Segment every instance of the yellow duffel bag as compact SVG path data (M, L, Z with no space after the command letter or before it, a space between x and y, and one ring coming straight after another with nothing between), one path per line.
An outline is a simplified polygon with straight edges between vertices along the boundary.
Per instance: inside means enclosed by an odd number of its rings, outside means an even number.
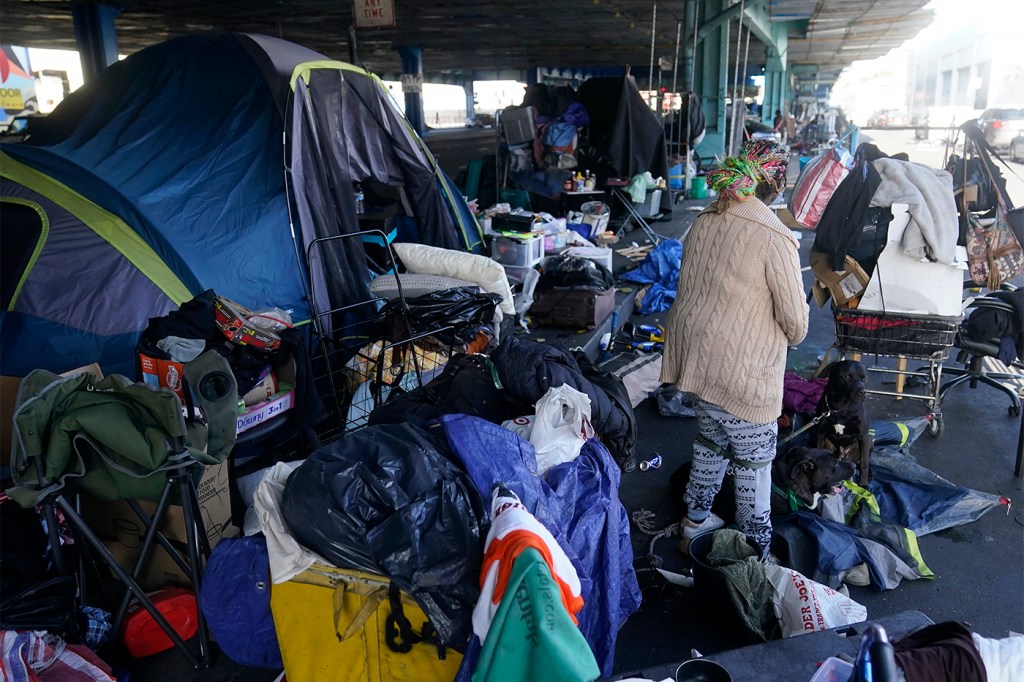
M423 612L413 599L392 586L387 577L359 571L315 564L307 570L287 582L274 585L271 592L271 606L288 682L388 682L392 681L449 682L454 678L463 657L456 651L437 647L436 635Z

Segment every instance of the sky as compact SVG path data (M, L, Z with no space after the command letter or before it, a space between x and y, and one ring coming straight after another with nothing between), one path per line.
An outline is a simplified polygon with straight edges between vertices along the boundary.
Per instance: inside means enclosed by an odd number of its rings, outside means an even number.
M914 52L966 30L974 24L979 24L988 35L989 45L994 60L1019 60L1018 54L1021 28L1024 24L1024 0L934 0L925 7L936 10L933 22L914 37L889 53L876 59L854 62L834 85L831 103L842 108L853 121L862 124L875 111L888 108L906 110L907 106L906 80L908 59Z

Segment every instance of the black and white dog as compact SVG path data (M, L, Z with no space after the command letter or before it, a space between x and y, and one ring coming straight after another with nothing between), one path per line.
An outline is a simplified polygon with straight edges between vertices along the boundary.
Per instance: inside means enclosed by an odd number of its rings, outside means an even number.
M825 371L828 381L823 395L817 407L816 416L823 416L817 425L817 436L815 441L818 447L837 452L841 459L852 462L858 466L860 485L867 485L870 474L870 454L873 446L865 404L867 375L863 364L857 361L845 360L831 364Z

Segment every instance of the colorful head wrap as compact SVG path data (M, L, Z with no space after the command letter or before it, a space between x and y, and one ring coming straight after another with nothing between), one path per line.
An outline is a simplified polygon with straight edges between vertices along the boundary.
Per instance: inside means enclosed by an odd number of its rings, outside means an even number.
M708 173L707 177L708 185L718 193L739 201L743 201L754 195L758 185L767 184L777 193L785 188L789 156L788 150L773 141L767 140L749 140L742 145L737 156L727 157L718 168Z

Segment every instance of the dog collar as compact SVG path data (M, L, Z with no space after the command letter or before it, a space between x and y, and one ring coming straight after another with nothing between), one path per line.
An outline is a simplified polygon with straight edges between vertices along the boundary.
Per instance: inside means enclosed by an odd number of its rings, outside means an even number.
M774 484L772 484L771 488L773 492L784 498L788 501L791 511L797 511L801 508L809 509L810 507L797 496L791 488L784 490Z

